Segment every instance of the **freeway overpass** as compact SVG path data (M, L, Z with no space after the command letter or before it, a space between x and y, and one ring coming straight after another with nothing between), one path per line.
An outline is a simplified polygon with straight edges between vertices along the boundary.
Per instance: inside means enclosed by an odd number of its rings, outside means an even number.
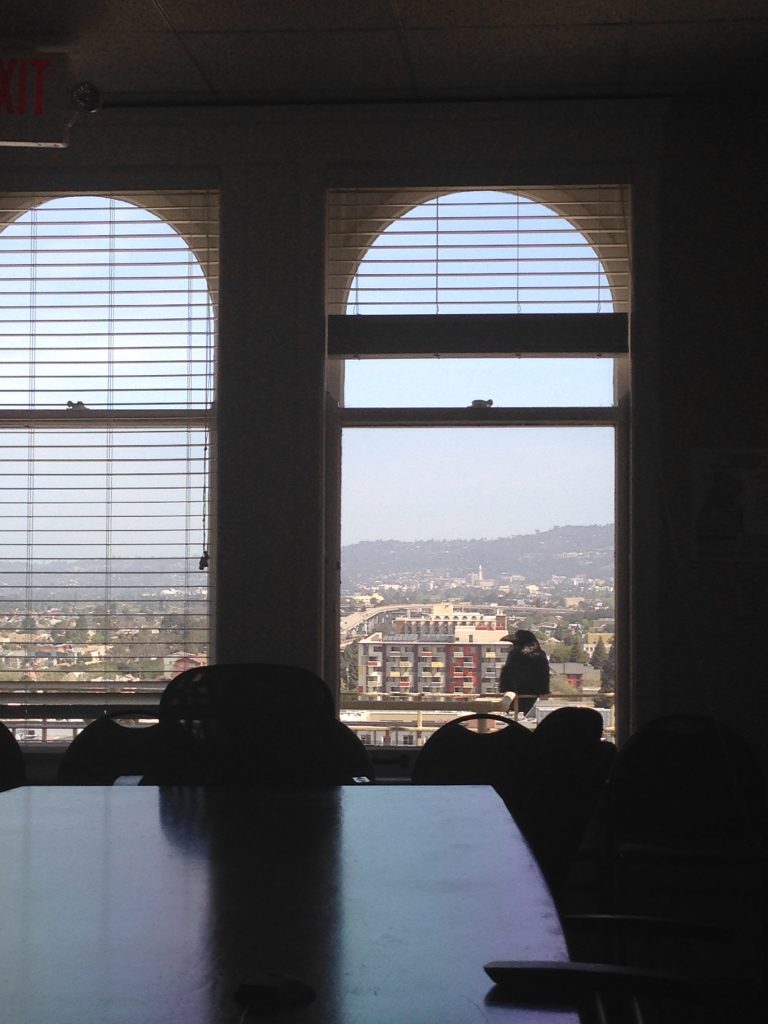
M364 623L370 627L376 624L379 619L394 612L404 612L411 607L417 607L432 608L432 605L410 605L402 603L390 605L381 605L343 616L340 621L340 633L342 640L347 639L362 632L360 628ZM368 628L368 633L372 630Z
M446 601L431 603L418 602L380 605L343 616L340 621L340 635L342 644L369 632L387 615L395 612L406 613L411 609L418 608L433 611L435 607L442 607ZM515 605L513 606L503 606L506 613L511 616L518 615L528 615L533 613L556 614L565 614L577 612L577 609L562 607L527 605ZM473 606L462 603L461 611L455 610L455 614L460 615L464 612L487 610L488 605Z

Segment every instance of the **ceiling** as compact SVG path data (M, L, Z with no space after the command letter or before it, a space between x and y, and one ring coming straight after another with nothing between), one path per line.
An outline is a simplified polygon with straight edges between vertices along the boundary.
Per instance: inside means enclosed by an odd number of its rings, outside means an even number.
M502 99L529 97L631 96L765 92L768 81L768 0L382 0L2 0L3 47L65 50L70 56L74 81L89 80L98 87L105 106L214 103L295 103Z

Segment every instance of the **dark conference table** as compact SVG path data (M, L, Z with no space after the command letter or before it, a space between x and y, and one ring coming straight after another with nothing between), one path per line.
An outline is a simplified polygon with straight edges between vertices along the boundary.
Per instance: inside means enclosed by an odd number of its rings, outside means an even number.
M267 793L243 790L120 787L29 787L0 794L0 1017L11 1024L246 1024L266 1019L289 1024L536 1024L572 1022L574 1015L518 1007L498 1001L482 964L497 959L567 959L564 941L551 898L523 840L499 798L487 787L358 786L313 793ZM239 1006L232 995L240 983L258 981L265 972L292 975L314 987L314 1001L265 1017Z

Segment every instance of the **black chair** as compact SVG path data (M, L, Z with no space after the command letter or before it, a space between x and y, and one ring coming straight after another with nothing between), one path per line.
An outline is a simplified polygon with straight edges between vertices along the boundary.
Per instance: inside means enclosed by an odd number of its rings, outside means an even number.
M530 731L519 723L499 715L488 713L478 713L461 716L441 726L427 741L417 755L412 774L412 783L422 785L455 785L484 784L494 786L500 794L508 789L516 774L531 736ZM503 727L492 730L482 728L491 722L502 723ZM467 728L468 723L477 723L478 730Z
M619 748L609 778L606 803L606 904L613 913L676 918L730 929L734 938L725 952L717 951L709 961L712 972L726 968L731 975L757 978L765 972L768 887L766 883L767 824L766 789L760 762L744 740L730 727L702 715L672 715L652 721L641 728Z
M738 920L724 919L713 905L711 890L697 890L698 916L686 916L676 900L671 900L665 873L676 863L689 873L700 858L724 868L723 855L735 836L749 835L747 850L754 851L755 836L761 833L763 790L758 764L734 735L716 741L730 768L712 751L713 725L689 716L649 727L650 743L627 741L630 761L600 739L599 714L585 714L585 709L565 708L543 720L533 734L521 772L533 776L537 765L545 770L542 786L532 778L516 809L521 827L552 886L571 957L571 964L514 962L493 966L491 974L502 981L499 998L525 999L536 1007L565 1006L578 1010L582 1024L676 1024L689 1017L702 1024L734 1019L744 1024L764 1019L765 993L760 970L759 935L749 937L757 952L746 956ZM598 794L603 791L608 814L615 814L614 841L618 842L618 825L628 831L615 853L618 859L638 857L643 866L654 865L650 887L666 882L658 899L632 904L635 913L627 912L628 900L616 900L610 913L571 914L562 912L562 864L557 862L558 834L564 823L569 837L572 823L566 800L581 792L580 777L586 794L592 777ZM690 782L691 773L704 788L734 804L715 810ZM663 781L675 767L682 789L673 798ZM551 803L558 790L566 796L564 806ZM692 798L689 808L675 807L687 794ZM764 893L754 892L756 906L764 906ZM700 772L700 757L709 758L709 768ZM686 738L681 747L672 738L679 732ZM601 755L590 756L596 745L606 748ZM658 796L661 804L659 821L654 813ZM622 801L624 791L633 795L633 801ZM722 779L729 774L732 781L724 788ZM738 776L738 795L731 788ZM572 849L574 836L565 844ZM634 805L642 812L636 819Z
M607 822L609 853L615 869L614 888L626 891L632 886L632 867L648 868L651 888L658 889L663 878L653 871L657 865L669 883L677 889L669 874L678 862L690 878L695 865L722 867L753 861L764 854L768 816L765 781L759 760L746 743L733 729L713 719L696 715L675 715L657 719L640 728L620 749L611 770L607 792Z
M614 744L602 739L603 721L599 712L591 708L567 706L557 709L544 717L532 733L518 777L505 795L507 804L532 849L554 895L559 898L573 863L603 795L616 749Z
M70 743L61 761L57 775L57 783L61 785L112 785L123 776L141 778L155 771L158 764L169 763L171 751L179 749L185 741L185 734L159 724L144 726L128 726L120 724L117 718L136 717L137 711L112 711L89 723ZM157 717L157 709L147 708L141 717Z
M719 978L694 977L672 971L597 961L493 961L485 965L486 971L498 987L489 994L488 1001L495 1004L533 1007L537 1010L569 1010L577 1012L580 1024L676 1024L689 1019L699 1024L721 1024L726 1020L747 1024L756 1024L764 1019L760 1008L765 1004L758 989L732 989Z
M176 753L145 780L171 784L266 786L277 788L302 788L374 781L373 767L364 746L354 732L336 718L332 695L323 680L312 672L296 666L261 663L213 665L187 670L169 682L160 700L160 725L180 725L189 743L181 759Z
M641 728L623 744L612 768L608 792L608 810L613 843L622 851L656 849L666 856L672 856L676 847L686 856L693 845L717 855L720 849L764 838L766 822L766 787L760 763L748 745L732 728L711 718L695 715L673 715L654 720Z
M26 784L26 770L23 752L13 734L4 724L0 722L0 791L12 789Z

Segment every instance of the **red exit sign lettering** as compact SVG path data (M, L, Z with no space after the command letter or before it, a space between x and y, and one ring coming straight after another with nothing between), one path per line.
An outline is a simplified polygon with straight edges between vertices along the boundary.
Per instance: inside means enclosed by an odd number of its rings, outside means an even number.
M0 53L0 146L28 146L61 147L66 146L65 135L67 122L71 116L69 97L70 85L67 56L62 54L26 53Z

